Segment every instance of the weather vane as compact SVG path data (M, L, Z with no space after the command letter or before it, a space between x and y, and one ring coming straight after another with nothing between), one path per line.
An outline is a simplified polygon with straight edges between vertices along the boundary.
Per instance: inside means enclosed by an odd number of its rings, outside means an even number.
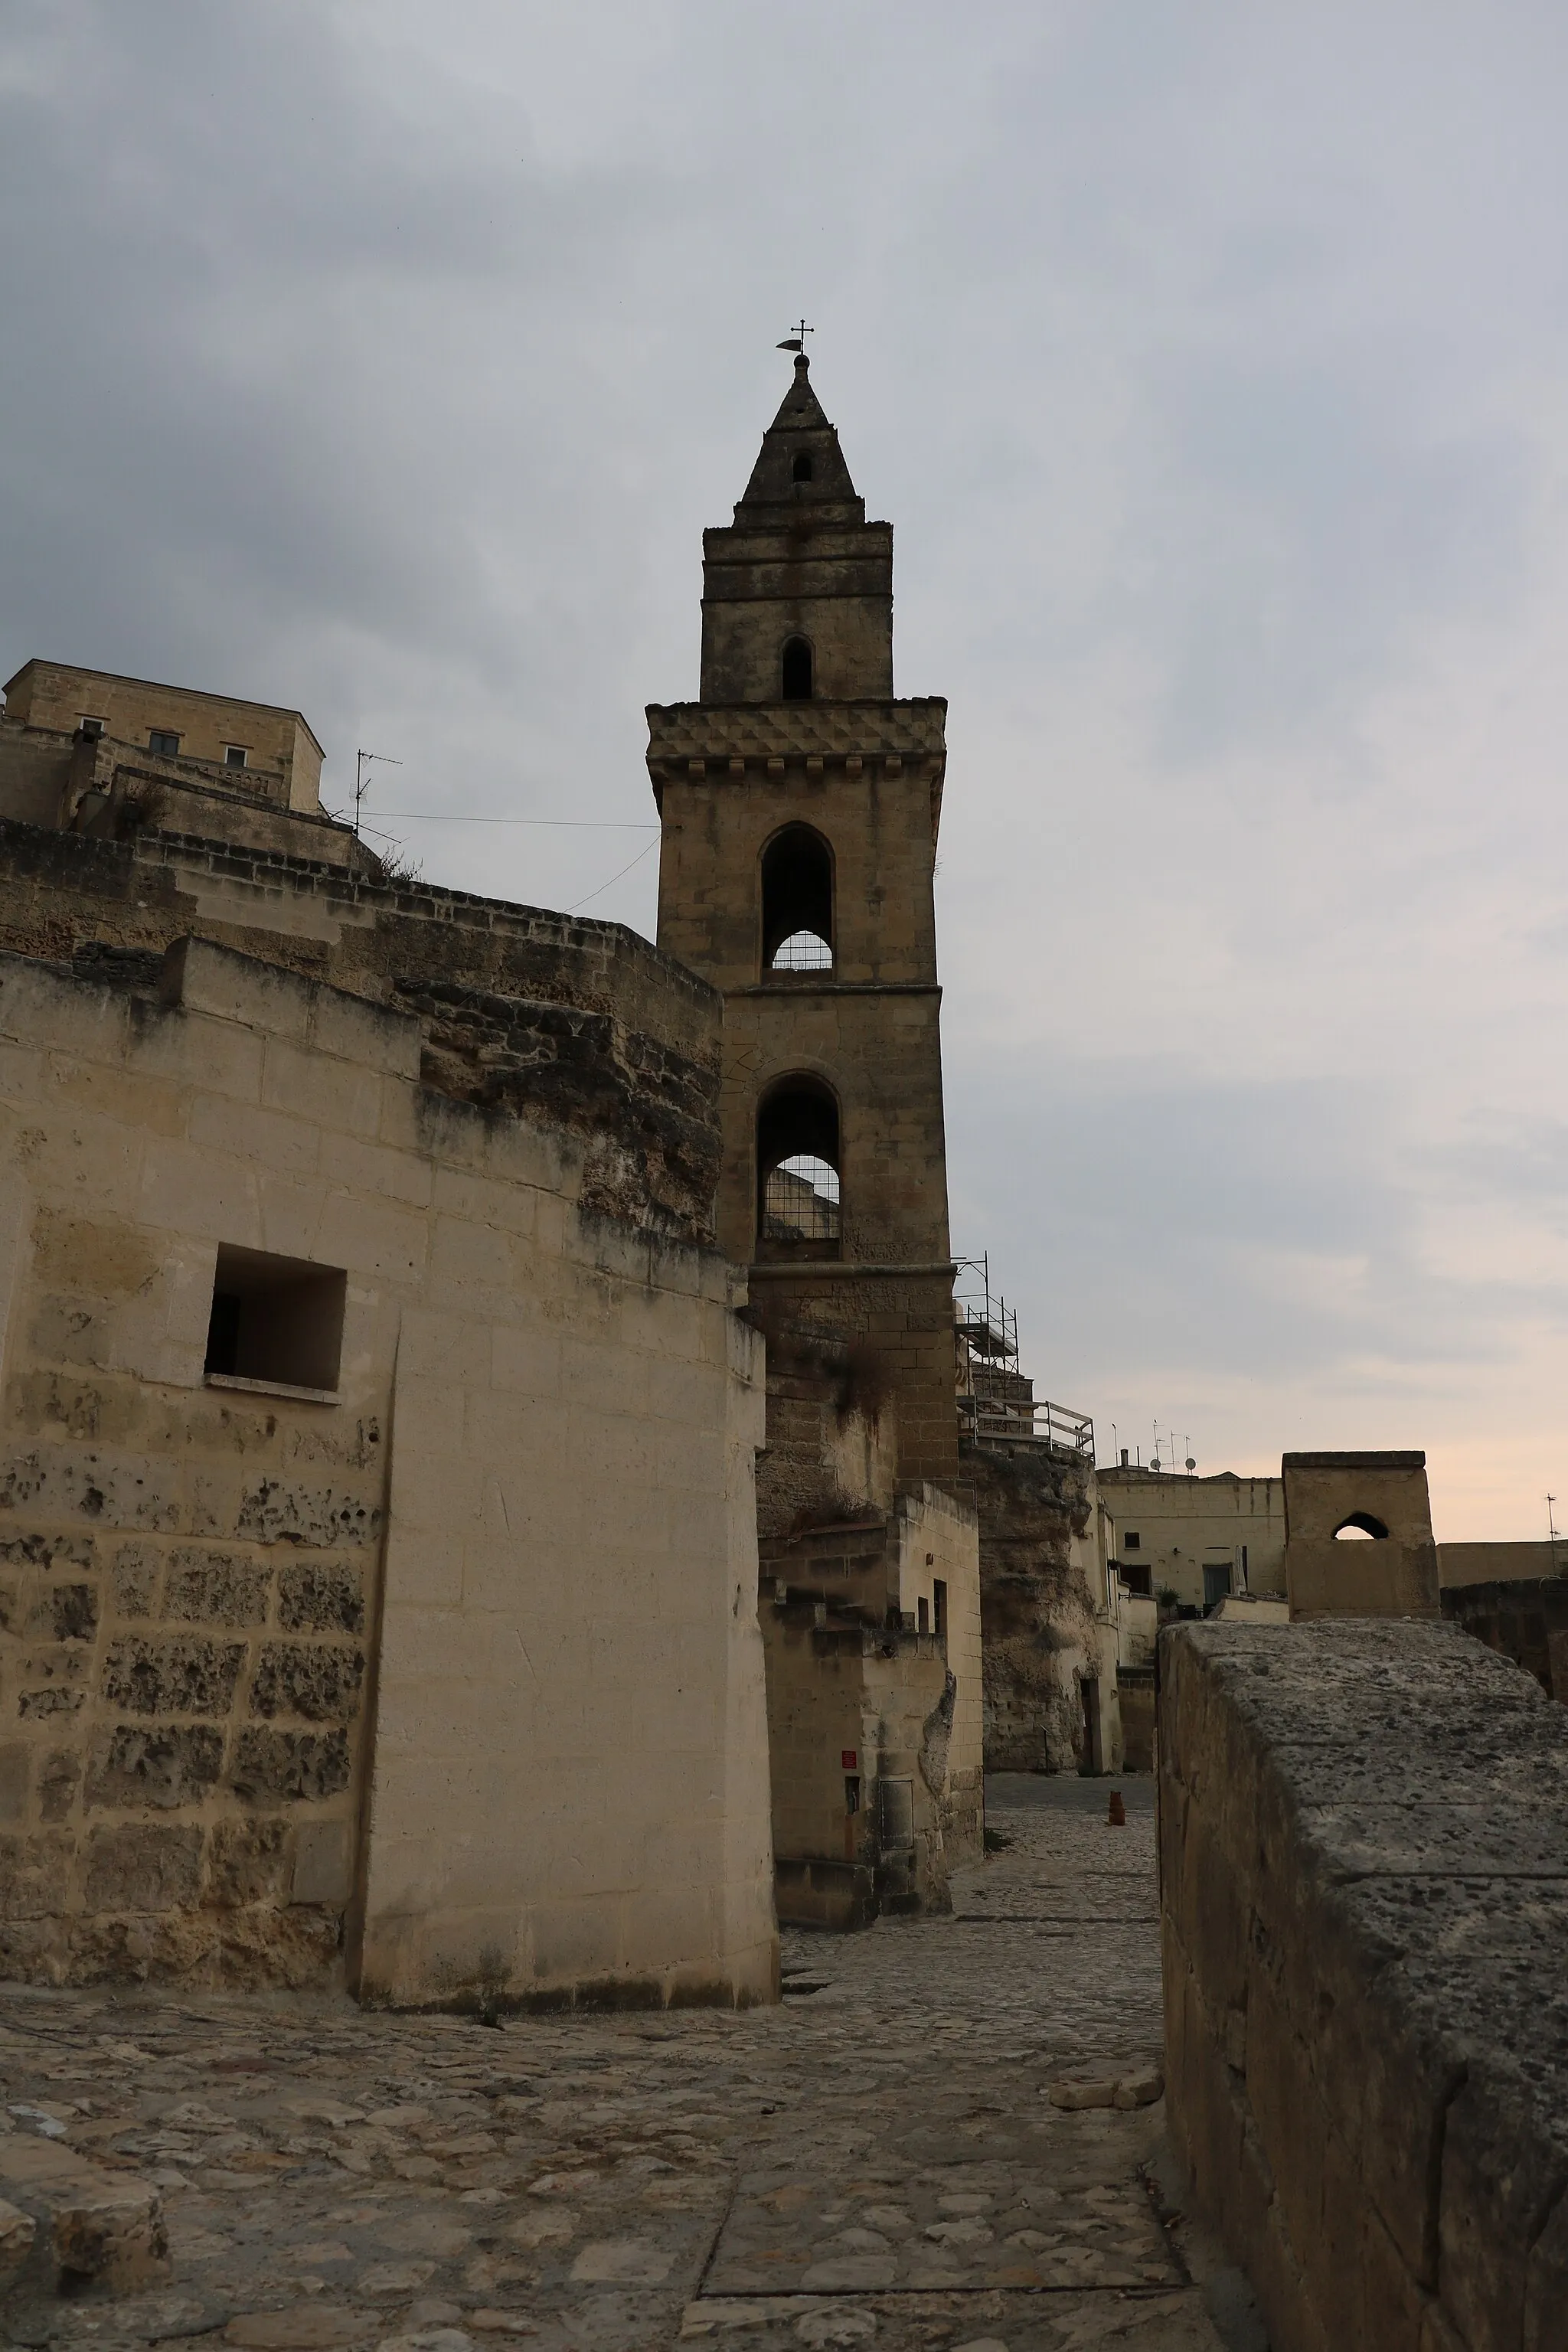
M803 317L795 331L788 337L778 343L775 348L805 356L805 336L816 331L807 325Z

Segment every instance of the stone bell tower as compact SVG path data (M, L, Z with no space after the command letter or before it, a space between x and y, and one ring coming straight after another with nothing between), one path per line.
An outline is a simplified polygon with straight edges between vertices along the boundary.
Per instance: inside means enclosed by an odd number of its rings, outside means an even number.
M851 1729L810 1761L835 1827L824 1830L817 1798L795 1819L782 1750L800 1727L783 1707L779 1642L796 1608L817 1636L878 1628L888 1664L908 1633L948 1666L974 1555L973 1524L947 1494L959 1471L952 1285L946 1187L932 877L945 762L945 700L892 696L892 526L869 520L801 355L731 525L705 531L700 701L648 708L648 767L663 824L658 943L720 989L725 1001L720 1243L749 1274L751 1312L768 1339L768 1443L758 1474L768 1652L782 1916L826 1916L784 1903L785 1855L803 1851L852 1862L881 1831L837 1829L872 1801L869 1782L900 1776L840 1764L866 1745ZM944 1704L979 1706L977 1566L973 1687Z

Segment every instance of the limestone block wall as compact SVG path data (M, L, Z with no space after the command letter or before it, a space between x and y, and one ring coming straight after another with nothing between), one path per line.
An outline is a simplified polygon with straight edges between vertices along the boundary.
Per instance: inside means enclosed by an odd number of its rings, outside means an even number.
M727 1269L651 1193L601 1206L590 1143L569 1122L452 1097L424 1083L425 1023L210 944L190 941L155 969L106 954L113 982L18 957L0 958L0 1969L31 1977L298 1982L343 1969L367 1994L412 2000L759 1996L775 1980L752 1460L761 1436L760 1349L730 1309ZM219 1247L342 1270L342 1347L335 1390L206 1375L204 1366ZM613 1088L602 1123L626 1157L637 1118L615 1126Z
M1552 1575L1507 1580L1491 1580L1443 1588L1441 1598L1443 1615L1535 1676L1548 1694L1568 1706L1568 1575Z
M1184 1623L1161 1635L1159 1806L1168 2099L1171 2128L1206 2215L1255 2284L1277 2351L1547 2352L1568 2338L1568 1719L1529 1676L1455 1629L1432 1622L1331 1619L1268 1628Z

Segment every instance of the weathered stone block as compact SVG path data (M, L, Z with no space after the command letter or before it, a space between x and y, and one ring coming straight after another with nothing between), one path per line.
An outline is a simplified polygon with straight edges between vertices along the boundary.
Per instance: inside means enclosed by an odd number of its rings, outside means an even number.
M94 2283L122 2293L150 2284L166 2273L169 2245L158 2191L133 2174L106 2171L56 2143L17 2133L0 2139L0 2190L35 2222L32 2268L44 2271L47 2284L61 2292Z
M208 1857L206 1899L216 1906L234 1906L258 1902L287 1903L290 1878L289 1827L282 1819L247 1817L218 1823L213 1831Z
M351 1891L351 1822L342 1819L331 1822L301 1823L297 1833L291 1898L294 1904L338 1906L347 1903Z
M195 1902L199 1892L202 1832L196 1827L125 1825L98 1829L91 1832L87 1850L86 1903L89 1910L157 1912Z
M162 1560L161 1551L152 1544L134 1542L120 1547L112 1565L112 1585L115 1609L119 1614L129 1619L149 1618L153 1612Z
M286 1542L312 1549L326 1549L371 1543L379 1530L380 1509L364 1496L331 1487L313 1488L266 1476L247 1487L239 1503L237 1533L245 1539L260 1543Z
M142 1715L190 1714L221 1717L230 1710L245 1653L243 1644L189 1639L159 1639L128 1636L113 1642L103 1667L100 1695L112 1705Z
M216 1725L143 1727L121 1723L99 1739L89 1769L85 1799L89 1807L146 1806L169 1810L201 1800L216 1783L222 1768L223 1733Z
M272 1643L263 1646L252 1683L251 1711L258 1717L296 1716L310 1721L348 1720L357 1708L364 1665L363 1653L338 1643Z
M348 1786L351 1768L347 1735L341 1730L321 1733L247 1727L239 1733L228 1778L237 1795L254 1803L318 1801L340 1792Z
M25 1742L12 1741L0 1744L0 1823L11 1826L26 1821L29 1791L32 1748Z
M0 1838L0 1917L10 1922L47 1917L59 1905L62 1889L68 1881L75 1843L68 1832L51 1831L31 1836L12 1835Z
M270 1581L269 1569L246 1556L184 1548L171 1553L166 1574L163 1613L168 1620L234 1626L258 1625L266 1620Z
M75 1749L63 1748L47 1751L38 1770L38 1790L41 1818L46 1823L62 1821L70 1812L81 1775L81 1758Z
M47 1586L35 1600L26 1630L32 1636L57 1642L91 1640L97 1632L99 1603L96 1586L85 1583L62 1583Z
M289 1632L324 1631L360 1634L364 1629L363 1572L355 1565L337 1562L310 1562L282 1569L279 1580L279 1622Z

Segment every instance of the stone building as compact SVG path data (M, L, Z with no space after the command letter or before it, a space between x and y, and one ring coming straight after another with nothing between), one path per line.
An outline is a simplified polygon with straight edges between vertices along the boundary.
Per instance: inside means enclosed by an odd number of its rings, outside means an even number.
M1097 1489L1112 1522L1112 1555L1124 1587L1142 1595L1173 1594L1177 1606L1192 1609L1211 1608L1230 1595L1284 1596L1285 1495L1281 1478L1224 1472L1206 1475L1128 1465L1124 1455L1120 1465L1100 1468Z
M945 761L945 702L893 698L891 526L867 517L802 357L730 525L705 533L700 700L648 709L648 767L662 822L658 945L718 989L723 1004L722 1162L716 1222L721 1247L747 1271L752 1316L768 1342L767 1442L758 1475L763 1624L767 1660L779 1916L846 1925L886 1906L943 1903L948 1869L979 1852L981 1818L978 1557L974 1512L958 1490L953 1273L947 1218L933 879Z
M30 713L0 721L0 1973L64 1980L127 1974L205 1982L346 1980L366 1999L467 2004L768 1999L777 1988L752 1465L762 1430L762 1349L715 1233L721 1004L707 984L621 929L383 879L343 828L206 766L153 778L97 678L79 673L42 715L108 719L104 732L41 726L36 664ZM264 745L244 706L225 705L218 732Z

